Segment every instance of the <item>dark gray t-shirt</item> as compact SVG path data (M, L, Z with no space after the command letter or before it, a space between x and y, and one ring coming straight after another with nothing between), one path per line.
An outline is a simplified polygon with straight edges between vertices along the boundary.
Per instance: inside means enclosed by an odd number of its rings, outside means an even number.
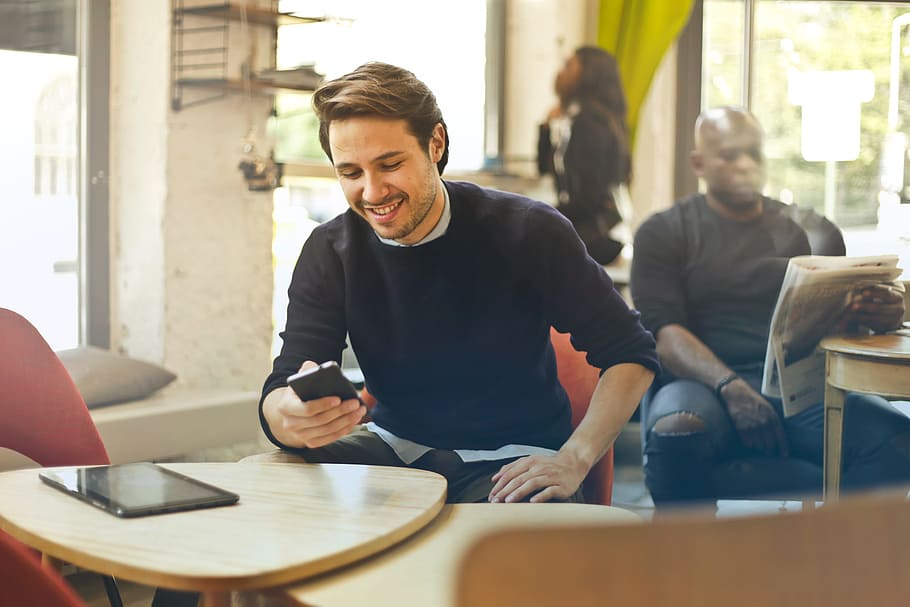
M635 307L641 312L643 324L655 335L662 326L674 323L682 324L701 340L725 363L734 368L760 366L764 360L770 321L789 258L810 253L810 246L804 230L781 210L786 206L778 201L766 198L762 215L748 222L737 222L724 217L709 207L704 195L698 194L681 200L672 207L654 215L644 222L636 233L630 285Z

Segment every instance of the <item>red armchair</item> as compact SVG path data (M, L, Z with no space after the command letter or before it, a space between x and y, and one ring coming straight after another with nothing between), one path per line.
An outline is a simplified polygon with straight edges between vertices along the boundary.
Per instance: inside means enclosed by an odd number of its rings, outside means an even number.
M0 417L0 446L24 455L43 467L110 464L108 454L81 395L58 357L33 325L21 315L0 307ZM101 576L112 607L120 607L122 603L115 579L110 576ZM36 601L12 602L0 601L0 605L49 605L58 603ZM13 539L0 532L0 539L11 544ZM61 601L60 605L70 605Z
M0 533L0 605L9 606L27 606L85 607L84 603L77 594L55 570L42 566L39 560L35 559L29 550L6 534Z

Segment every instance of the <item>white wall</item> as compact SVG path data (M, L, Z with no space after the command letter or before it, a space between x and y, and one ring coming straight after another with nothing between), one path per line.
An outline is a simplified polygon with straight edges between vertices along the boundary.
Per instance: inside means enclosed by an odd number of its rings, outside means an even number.
M633 179L629 190L633 205L633 216L627 219L633 232L652 213L670 207L674 201L674 183L676 140L676 68L677 54L675 43L664 57L656 72L640 113L633 156Z
M166 294L164 290L165 259L164 214L167 194L168 118L170 11L167 1L143 2L135 0L116 0L111 4L110 195L111 222L112 346L137 357L157 362L165 362Z
M242 158L241 141L251 126L263 134L270 105L265 97L248 98L238 95L174 112L170 106L171 9L169 0L112 0L111 161L113 349L164 364L178 374L178 382L192 387L213 385L258 390L270 366L272 205L270 193L249 193L237 165ZM263 57L271 42L264 27L252 42ZM246 41L237 23L231 25L230 37L234 43ZM230 56L234 73L243 53Z

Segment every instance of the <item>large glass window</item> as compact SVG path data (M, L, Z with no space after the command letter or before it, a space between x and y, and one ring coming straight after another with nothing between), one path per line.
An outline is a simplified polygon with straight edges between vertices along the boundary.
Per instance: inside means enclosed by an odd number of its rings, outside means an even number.
M706 0L704 4L703 50L702 57L702 107L706 108L727 105L743 105L743 83L744 63L743 58L745 7L743 1Z
M702 105L747 104L765 128L768 177L767 194L783 201L817 209L845 230L849 254L896 252L906 255L901 265L910 266L910 242L898 226L910 224L910 179L907 134L910 123L910 4L894 2L859 2L752 0L704 0L703 78Z
M0 306L12 309L27 317L39 330L52 347L59 349L77 346L80 340L79 223L80 219L77 172L79 164L78 83L79 62L76 53L75 26L77 19L76 1L42 3L17 2L5 4L0 15L10 27L0 28L0 78L7 84L0 102L0 128L5 142L0 149L0 164L3 168L3 193L0 202Z
M286 69L308 65L327 79L337 77L368 61L385 61L411 70L434 91L452 133L458 133L457 144L451 147L449 167L454 170L476 170L482 168L484 139L486 0L463 0L455 4L445 0L388 0L381 2L370 0L282 0L280 10L306 16L326 17L322 22L286 25L279 28L277 51L278 69ZM308 95L285 95L278 98L277 153L281 161L325 161L315 136L316 130ZM444 39L439 36L439 27L457 35Z

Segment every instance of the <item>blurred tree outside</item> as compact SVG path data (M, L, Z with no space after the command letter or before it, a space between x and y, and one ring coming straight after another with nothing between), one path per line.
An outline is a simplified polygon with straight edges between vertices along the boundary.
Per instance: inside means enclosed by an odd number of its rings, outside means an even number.
M873 99L861 106L859 157L854 161L836 162L836 221L841 227L876 223L882 146L888 127L892 20L909 10L906 4L887 3L789 1L760 0L756 6L751 108L765 129L768 183L766 191L771 197L824 211L826 163L806 161L801 154L802 109L788 100L788 77L793 72L844 70L869 70L873 73L875 88ZM707 105L741 104L742 37L743 3L736 1L708 0L705 4L705 100ZM904 82L910 78L909 60L902 68ZM901 127L905 132L908 124L905 118Z
M326 162L326 157L320 146L316 134L318 130L318 121L311 107L311 94L290 94L276 96L276 104L274 132L275 142L275 153L277 161L293 161Z

